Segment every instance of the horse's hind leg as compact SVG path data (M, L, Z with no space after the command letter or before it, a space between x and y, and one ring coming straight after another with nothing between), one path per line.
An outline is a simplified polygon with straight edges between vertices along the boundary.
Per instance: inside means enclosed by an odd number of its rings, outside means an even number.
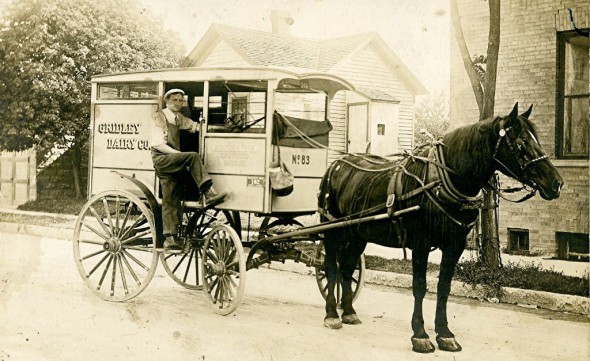
M340 254L340 269L342 281L342 298L341 302L343 310L342 317L342 322L346 324L360 324L361 322L356 313L353 307L353 300L354 294L352 290L352 278L360 257L366 246L366 242L358 241L349 241Z
M434 345L430 342L429 337L424 328L423 307L423 300L425 296L427 288L426 281L427 262L429 252L426 250L414 250L412 254L413 282L414 308L411 323L414 334L411 339L413 347L413 351L421 353L429 353L435 350Z
M450 292L452 279L456 265L463 251L464 246L459 248L445 249L443 250L437 290L437 301L435 321L435 325L436 339L439 349L446 351L457 352L463 349L456 340L454 334L448 329L447 310L447 303Z
M337 301L334 292L338 274L338 268L337 259L339 246L332 233L333 232L325 232L324 242L325 254L324 265L327 282L327 293L325 311L326 309L326 315L324 321L324 326L333 329L338 329L343 327L337 311Z

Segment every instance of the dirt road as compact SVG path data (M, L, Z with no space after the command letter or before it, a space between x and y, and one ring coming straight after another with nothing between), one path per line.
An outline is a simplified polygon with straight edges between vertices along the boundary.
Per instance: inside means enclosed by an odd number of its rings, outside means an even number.
M455 354L438 351L429 355L419 355L411 351L409 323L413 301L409 291L366 286L355 306L364 324L335 331L323 327L323 301L312 276L263 269L248 271L245 298L237 311L227 317L212 314L201 293L184 289L170 280L161 267L147 289L134 300L124 303L113 303L101 300L88 290L78 274L73 260L71 242L46 238L0 233L0 361L35 360L83 361L106 360L372 360L588 360L590 356L590 324L586 317L478 303L474 301L453 300L449 306L451 327L465 350ZM433 336L434 301L430 298L424 302L427 331Z

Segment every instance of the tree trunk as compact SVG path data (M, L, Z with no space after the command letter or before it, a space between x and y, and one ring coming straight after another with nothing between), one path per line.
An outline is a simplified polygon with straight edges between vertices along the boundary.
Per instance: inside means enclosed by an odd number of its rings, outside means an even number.
M483 90L466 44L458 11L457 0L451 0L451 14L453 31L459 47L465 68L469 78L477 103L480 114L479 120L486 120L494 114L497 71L500 40L500 0L488 0L490 16L490 23L488 40L487 57ZM480 212L481 226L481 239L480 260L486 265L495 269L500 268L501 264L498 229L497 204L495 193L484 189L484 206ZM495 176L491 181L496 181Z
M76 143L71 147L72 157L71 156L72 164L72 171L75 193L77 198L82 198L81 179L81 170L80 166L81 158L81 151L80 146Z

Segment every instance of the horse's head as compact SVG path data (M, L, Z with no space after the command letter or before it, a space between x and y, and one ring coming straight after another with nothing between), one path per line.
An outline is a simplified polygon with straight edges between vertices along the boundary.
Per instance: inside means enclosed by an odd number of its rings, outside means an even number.
M493 123L493 128L497 138L493 158L502 173L513 178L538 190L542 198L549 200L558 198L564 181L556 169L551 163L538 140L536 128L528 119L532 110L532 106L522 114L518 115L518 103L516 103L511 113L507 116L496 119Z

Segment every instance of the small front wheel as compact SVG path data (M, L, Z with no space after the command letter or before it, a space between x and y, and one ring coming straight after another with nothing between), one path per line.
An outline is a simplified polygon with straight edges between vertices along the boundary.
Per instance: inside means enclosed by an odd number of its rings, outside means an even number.
M246 266L244 253L240 238L232 227L226 224L218 224L208 234L203 247L202 264L203 286L209 302L214 312L222 315L226 315L232 313L237 308L243 297L245 286Z

